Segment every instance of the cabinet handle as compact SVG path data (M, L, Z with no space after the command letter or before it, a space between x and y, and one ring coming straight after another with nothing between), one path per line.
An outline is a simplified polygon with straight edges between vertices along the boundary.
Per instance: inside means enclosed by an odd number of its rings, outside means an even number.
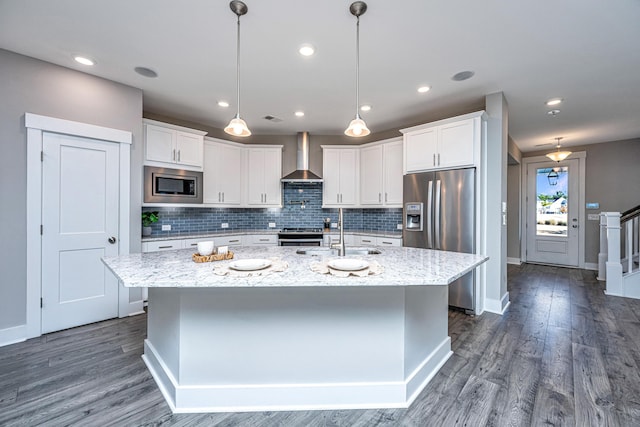
M385 203L389 202L388 201L388 193L385 192Z
M179 163L181 156L181 150L178 150L177 153L177 160Z
M394 243L387 241L382 241L382 244L392 245Z
M336 198L338 200L336 200L338 204L340 201L340 197L339 193L337 193Z
M362 238L362 242L366 243L370 243L372 242L371 240L363 239Z
M381 199L381 193L379 193L379 204L382 200Z
M267 242L270 240L268 239L259 239L259 241Z
M219 191L218 196L218 202L221 202L221 194Z
M440 154L439 152L437 156L438 158L438 166L440 166Z
M172 151L172 160L175 161L176 161L176 151L174 148Z
M157 248L162 249L166 249L173 248L173 245L169 245L167 246L160 246Z
M191 243L190 246L193 246L191 247L196 246L197 246L197 243Z
M436 166L436 155L434 152L433 157L433 166Z
M229 240L229 243L237 243L240 241L236 239L237 240Z
M222 202L226 201L225 200L225 194L226 193L222 192Z

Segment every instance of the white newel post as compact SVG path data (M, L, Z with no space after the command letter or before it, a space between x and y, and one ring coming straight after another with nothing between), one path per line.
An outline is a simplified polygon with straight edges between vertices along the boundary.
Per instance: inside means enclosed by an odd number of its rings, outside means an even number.
M621 214L618 212L607 212L603 213L606 218L606 234L608 245L607 251L608 257L606 264L606 294L610 295L623 296L623 281L622 277L623 271L620 256L620 220Z
M607 251L608 242L607 241L607 230L606 213L602 212L600 214L600 244L598 258L598 274L597 279L601 281L606 281L606 273Z

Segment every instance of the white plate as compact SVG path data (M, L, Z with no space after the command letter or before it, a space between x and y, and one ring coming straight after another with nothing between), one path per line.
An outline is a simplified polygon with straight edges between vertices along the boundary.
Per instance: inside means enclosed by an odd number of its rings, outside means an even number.
M229 268L240 271L251 271L260 270L268 267L273 263L269 260L265 259L242 259L230 263Z
M342 259L335 259L328 262L329 267L337 270L346 271L359 271L369 267L369 263L367 261L356 259L340 258Z

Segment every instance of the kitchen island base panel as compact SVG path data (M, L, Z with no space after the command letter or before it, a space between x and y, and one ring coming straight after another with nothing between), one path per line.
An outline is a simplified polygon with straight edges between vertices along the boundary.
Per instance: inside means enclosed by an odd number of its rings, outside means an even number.
M206 412L388 408L406 408L452 354L447 322L447 286L391 287L208 288L150 288L148 330L143 358L171 408L175 412Z

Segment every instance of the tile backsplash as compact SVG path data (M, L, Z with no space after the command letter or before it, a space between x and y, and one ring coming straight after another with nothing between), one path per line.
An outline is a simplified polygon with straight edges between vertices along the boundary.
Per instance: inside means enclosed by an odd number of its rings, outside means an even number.
M326 209L322 208L322 183L285 183L283 187L283 208L213 208L191 207L145 207L142 211L159 211L159 221L152 225L152 237L213 232L222 231L221 223L228 223L228 230L267 229L270 222L276 223L276 229L287 227L322 227L324 218L331 218L332 223L337 222L338 208ZM397 224L402 224L402 208L380 209L344 209L345 230L397 231ZM162 225L171 225L171 231L161 231Z

